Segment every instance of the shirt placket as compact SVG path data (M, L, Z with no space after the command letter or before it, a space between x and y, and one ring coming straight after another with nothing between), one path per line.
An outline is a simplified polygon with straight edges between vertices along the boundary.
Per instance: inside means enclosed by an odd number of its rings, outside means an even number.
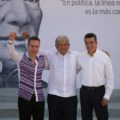
M67 78L67 59L65 55L64 58L64 96L66 96L66 88L67 90L66 86L67 88L66 84L67 80L66 82Z
M89 85L92 86L92 66L93 58L91 56L89 66Z
M35 67L34 80L34 88L36 101L38 101L38 96L37 92L36 85L37 73L38 63L35 59Z

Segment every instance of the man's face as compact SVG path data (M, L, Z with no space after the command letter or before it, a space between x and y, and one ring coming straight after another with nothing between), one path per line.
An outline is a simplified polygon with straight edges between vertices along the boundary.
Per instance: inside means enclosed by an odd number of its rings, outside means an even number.
M85 38L85 45L88 52L88 53L92 54L96 51L97 47L97 44L94 37L90 37L92 38Z
M35 40L31 40L28 46L28 52L30 56L36 56L38 54L40 46L40 42Z
M56 45L56 48L59 53L63 55L64 55L68 52L70 44L69 45L68 41L64 40L59 41Z
M14 31L15 33L16 31L17 37L20 37L22 32L27 31L25 32L29 32L31 36L34 35L38 35L39 29L40 24L42 19L42 12L39 5L39 0L0 0L0 38L3 40L8 38L9 32Z

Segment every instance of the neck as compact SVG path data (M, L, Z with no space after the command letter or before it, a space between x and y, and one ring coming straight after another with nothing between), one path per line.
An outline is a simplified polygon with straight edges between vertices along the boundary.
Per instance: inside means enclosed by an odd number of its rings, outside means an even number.
M95 54L96 50L92 52L90 51L88 51L88 53L91 57Z
M28 53L30 58L32 59L36 59L37 55L36 54L32 54Z
M92 57L94 53L88 52L88 54Z
M64 56L66 55L64 54L60 54Z
M64 56L68 53L66 52L62 53L58 51L58 53L62 55L63 56Z

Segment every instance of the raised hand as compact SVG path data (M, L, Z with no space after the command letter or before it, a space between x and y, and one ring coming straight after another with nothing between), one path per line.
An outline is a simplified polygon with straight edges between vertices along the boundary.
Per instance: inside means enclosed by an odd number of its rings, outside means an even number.
M30 36L28 32L23 32L22 34L22 38L25 39L29 39Z
M16 37L16 33L14 32L10 32L9 35L9 39L10 41L14 41Z

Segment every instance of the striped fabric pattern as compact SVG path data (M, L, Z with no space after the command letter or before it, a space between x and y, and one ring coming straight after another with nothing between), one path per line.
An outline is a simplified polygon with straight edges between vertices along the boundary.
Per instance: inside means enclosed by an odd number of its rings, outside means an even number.
M36 77L36 81L35 80L34 82L35 72L35 68L36 64L33 64L30 58L25 54L24 54L20 62L19 61L20 73L19 89L19 97L21 97L29 101L31 98L34 93L35 95L35 90L36 89L37 94L38 98L38 101L43 101L44 99L43 91L42 88L43 88L42 85L41 76L42 78L42 73L45 68L45 57L42 55L41 55L36 59L38 64L37 69ZM35 87L36 87L35 89L34 87L35 82L36 82L36 86Z

